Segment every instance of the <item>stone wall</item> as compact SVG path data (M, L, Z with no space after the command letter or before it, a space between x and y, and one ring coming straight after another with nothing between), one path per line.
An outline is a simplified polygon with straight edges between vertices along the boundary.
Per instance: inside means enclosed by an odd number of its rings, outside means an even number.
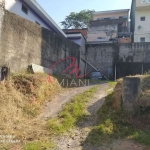
M141 74L141 73L150 69L150 65L148 68L148 66L150 62L150 43L137 43L125 44L111 43L113 44L107 43L108 44L96 43L96 42L91 44L87 44L87 52L88 62L89 62L94 66L100 70L104 75L108 77L113 76L113 80L115 77L115 66L116 64L117 74L119 71L119 76L117 77L122 77L128 75L137 74ZM93 67L92 69L89 65L87 70L88 72L93 71ZM126 71L124 67L127 67L128 69L128 71ZM130 66L131 69L129 69ZM124 70L124 72L121 71ZM142 67L145 66L144 68ZM129 74L124 74L127 73Z
M149 63L150 61L150 43L134 43L130 44L126 44L120 45L119 50L119 58L118 62L140 62Z
M26 69L28 65L32 63L36 64L41 65L48 68L57 61L61 59L65 58L69 56L72 56L76 58L76 63L77 63L79 67L84 66L82 61L80 59L80 46L79 46L71 41L52 32L46 29L41 27L38 25L20 17L14 14L7 11L5 11L5 14L3 20L2 33L2 37L0 43L1 47L0 52L1 56L0 57L0 64L9 64L12 72ZM54 67L53 72L56 73L60 73L64 69L70 64L70 60L64 60L64 62L56 66L58 67ZM83 68L80 69L84 70Z
M1 32L0 49L1 56L0 59L0 65L9 64L12 72L26 69L28 65L32 63L36 64L41 65L48 68L58 60L62 59L68 56L73 56L76 58L76 62L81 70L81 74L83 74L85 70L84 69L84 64L80 57L85 58L81 54L81 48L81 47L73 42L50 31L44 28L42 28L38 25L20 17L5 10L5 16L4 13L4 8L3 10L4 3L0 0L0 29L2 28ZM115 64L120 63L120 68L124 68L122 64L129 63L128 65L135 63L146 63L150 63L150 43L137 43L129 44L107 43L103 44L99 42L95 42L86 44L86 55L85 59L90 63L96 68L102 72L103 74L111 79L114 79L115 71ZM64 60L64 63L61 63L54 68L53 71L55 73L59 73L70 64L70 60ZM87 65L86 73L94 70L91 66ZM150 69L149 65L146 65L146 70ZM143 69L141 64L141 66L139 74ZM131 67L132 71L136 67ZM82 53L84 55L84 50ZM123 74L121 73L119 77Z
M119 59L117 64L116 65L117 71L116 69L117 78L123 77L126 76L139 74L143 74L149 71L150 69L150 43L134 43L132 44L128 44L120 45L119 52Z
M110 78L112 78L113 74L113 65L117 58L116 58L118 55L118 46L114 44L110 44L106 43L108 44L97 44L87 45L87 61L90 63L96 68L100 71L106 76ZM87 72L93 71L95 70L88 65L87 70Z

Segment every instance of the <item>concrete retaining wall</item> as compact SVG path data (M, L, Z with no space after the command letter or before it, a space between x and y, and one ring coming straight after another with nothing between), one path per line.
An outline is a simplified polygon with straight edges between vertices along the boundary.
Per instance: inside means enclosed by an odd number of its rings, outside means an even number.
M117 45L111 44L102 44L100 45L87 45L87 61L89 62L100 71L106 76L111 78L112 75L113 77L113 64L116 59L115 59L117 55L116 53L115 55L116 51L118 53L118 47L115 46ZM87 70L87 72L93 71L95 70L88 65Z
M127 62L129 66L134 66L133 62L134 63L140 63L136 65L138 65L145 64L150 63L150 43L139 43L127 44L109 43L105 44L94 42L96 43L88 44L87 45L87 53L88 61L102 72L105 76L109 77L111 74L111 69L112 71L113 80L115 77L115 65L118 66L115 64L119 64L119 69L124 67L124 63L127 64ZM142 69L141 69L137 71L135 70L134 72L135 67L131 67L131 72L129 69L129 71L126 75L125 72L124 72L117 77L123 77L127 75L136 75L131 73L137 72L135 73L140 74L142 73ZM93 71L93 70L89 65L88 68L88 72ZM117 70L117 72L121 73L122 72L121 70ZM146 66L145 70L146 70L150 69L150 65L148 69Z
M7 11L5 11L5 14L3 19L2 30L2 37L0 43L0 55L1 53L0 60L0 65L5 64L9 64L10 66L11 71L18 71L26 69L29 64L33 63L39 65L41 65L48 68L57 61L61 59L65 58L69 56L72 56L76 58L76 62L80 68L80 66L84 67L83 63L80 59L81 55L81 47L69 40L50 31L46 29L41 27L38 25ZM60 64L53 68L53 73L61 73L63 69L64 69L70 64L71 60L64 60L64 62ZM85 68L81 68L82 71Z
M119 46L119 58L118 62L142 62L146 63L150 62L150 43L134 43L132 44L123 44Z

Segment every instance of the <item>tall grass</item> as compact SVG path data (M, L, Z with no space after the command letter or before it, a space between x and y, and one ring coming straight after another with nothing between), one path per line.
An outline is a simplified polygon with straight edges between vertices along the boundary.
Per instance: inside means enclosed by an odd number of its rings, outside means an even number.
M16 139L20 140L23 144L24 143L28 141L33 141L38 139L41 137L47 141L49 137L48 135L49 135L46 130L44 130L45 121L40 121L35 118L39 114L43 104L45 100L51 100L52 96L57 93L62 89L59 85L59 84L55 78L53 78L53 84L50 84L47 79L47 75L45 74L29 74L23 73L25 74L19 74L11 76L10 80L4 81L0 83L0 107L1 105L0 114L0 134L3 135L15 135ZM0 149L2 145L3 146L4 145L0 144Z

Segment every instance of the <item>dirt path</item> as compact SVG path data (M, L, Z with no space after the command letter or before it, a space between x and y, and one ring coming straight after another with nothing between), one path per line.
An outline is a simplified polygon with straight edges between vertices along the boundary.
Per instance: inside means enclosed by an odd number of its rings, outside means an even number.
M103 84L99 85L97 92L96 92L91 100L87 103L86 110L85 110L88 115L87 114L86 120L82 121L79 125L70 131L71 137L67 135L57 139L56 137L55 141L57 145L57 148L54 150L64 150L68 149L75 150L81 150L83 149L83 145L82 144L84 140L85 140L89 133L92 126L96 124L97 120L97 116L96 113L98 110L102 105L105 99L104 97L106 96L107 92L106 92L108 88L108 84L104 83L106 84Z
M57 146L58 147L53 150L68 150L66 149L75 150L128 150L143 150L143 148L139 145L135 144L131 141L125 140L117 140L113 141L108 145L103 145L99 147L96 147L84 142L88 136L92 128L92 126L96 125L97 121L97 113L96 113L98 110L102 105L105 100L105 96L107 95L108 90L112 90L113 89L109 89L109 87L107 83L103 83L105 84L100 84L98 89L94 96L93 97L87 104L86 109L87 115L86 119L79 123L77 127L75 127L72 129L65 135L61 137L55 137L55 139L54 140Z
M53 99L52 101L47 103L44 105L42 113L40 114L39 119L44 119L46 120L51 117L55 117L62 109L64 104L65 104L70 101L71 101L72 97L73 97L78 94L83 92L93 87L93 85L89 86L87 86L83 87L73 88L69 89L62 93L61 93L54 98Z

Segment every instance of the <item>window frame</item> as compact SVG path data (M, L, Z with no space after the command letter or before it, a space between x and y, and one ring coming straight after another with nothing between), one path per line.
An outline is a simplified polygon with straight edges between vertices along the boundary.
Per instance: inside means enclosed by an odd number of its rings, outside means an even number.
M97 39L102 40L106 39L106 37L97 37Z
M110 17L106 17L108 18L104 18L104 20L110 20Z
M22 7L21 8L22 12L23 12L27 15L29 11L29 10L28 6L24 3L22 3Z
M144 17L143 15L141 18L140 16L140 21L145 21L146 19L145 15Z
M40 26L40 23L37 21L35 21L36 24Z
M140 37L140 42L145 42L145 37Z

